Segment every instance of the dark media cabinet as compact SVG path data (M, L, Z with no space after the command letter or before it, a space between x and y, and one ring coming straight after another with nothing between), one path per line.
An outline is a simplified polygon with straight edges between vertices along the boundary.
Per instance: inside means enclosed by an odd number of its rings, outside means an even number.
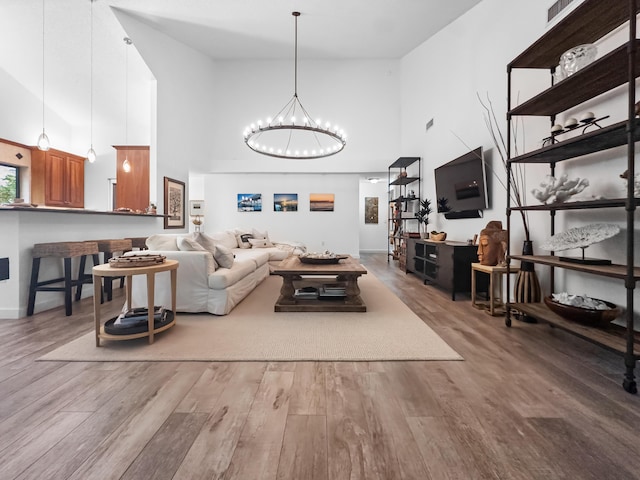
M454 302L456 293L467 293L471 291L471 263L478 262L477 251L477 245L470 245L465 242L459 242L449 241L439 242L414 238L408 238L406 256L407 254L406 272L415 274L424 280L425 284L430 283L451 292L451 297ZM477 292L488 292L488 282L484 275L478 278Z

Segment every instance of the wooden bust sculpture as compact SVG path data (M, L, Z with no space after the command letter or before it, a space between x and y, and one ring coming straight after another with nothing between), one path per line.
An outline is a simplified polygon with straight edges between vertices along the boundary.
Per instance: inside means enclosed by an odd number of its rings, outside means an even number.
M507 231L503 229L501 221L490 221L482 231L481 229L477 253L480 263L487 266L504 265L507 245Z

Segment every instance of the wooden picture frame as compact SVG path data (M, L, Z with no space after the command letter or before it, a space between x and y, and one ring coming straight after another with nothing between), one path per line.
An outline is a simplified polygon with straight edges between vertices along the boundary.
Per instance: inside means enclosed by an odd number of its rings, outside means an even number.
M168 177L164 177L164 229L176 229L185 228L185 183Z

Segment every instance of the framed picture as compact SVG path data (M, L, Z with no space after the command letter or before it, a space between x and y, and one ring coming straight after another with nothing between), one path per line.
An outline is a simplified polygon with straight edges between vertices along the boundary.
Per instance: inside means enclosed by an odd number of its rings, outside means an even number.
M365 200L365 207L364 211L365 219L365 224L378 224L378 197L365 197L364 202Z
M298 194L274 194L274 211L279 212L293 212L298 210Z
M237 194L237 212L262 212L262 198L260 193L256 194Z
M185 228L185 183L168 177L164 177L164 229L181 228Z
M334 194L326 193L310 193L310 211L334 211Z
M204 214L204 201L202 200L192 200L189 202L190 206L190 216L203 216Z

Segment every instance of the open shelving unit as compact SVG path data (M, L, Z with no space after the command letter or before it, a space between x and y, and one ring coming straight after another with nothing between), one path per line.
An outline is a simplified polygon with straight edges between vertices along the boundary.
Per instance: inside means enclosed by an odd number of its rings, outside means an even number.
M555 163L626 145L629 180L626 198L581 201L559 204L516 207L511 205L510 194L512 186L507 184L507 230L511 232L511 212L523 210L549 212L551 236L555 233L555 216L557 211L584 209L624 209L626 213L626 265L588 265L564 262L554 255L509 255L508 260L517 260L550 266L550 286L554 290L554 269L559 268L610 278L620 282L626 290L625 327L613 325L605 329L592 327L566 320L552 312L543 303L509 303L505 320L506 326L511 326L511 312L516 311L548 323L624 356L625 373L622 385L627 392L638 393L634 372L640 349L640 334L634 331L634 291L636 283L640 278L640 268L634 265L634 215L640 199L634 197L633 184L635 169L635 143L640 140L640 135L635 114L635 81L640 75L640 40L636 39L636 17L640 9L637 0L586 0L548 31L508 65L508 147L507 178L511 179L511 170L515 164L549 164L550 175L555 175ZM622 85L627 85L628 112L626 120L511 158L511 120L514 115L549 116L554 124L556 115ZM513 69L529 68L550 70L552 79L559 58L563 52L577 45L595 42L624 24L628 24L628 41L567 78L552 86L512 109L511 92ZM509 290L509 274L506 286Z
M419 233L419 223L414 213L418 209L421 196L421 157L400 157L388 167L388 259L399 260L400 267L405 269L407 260L406 249L406 242L409 231ZM409 194L413 189L413 195Z

